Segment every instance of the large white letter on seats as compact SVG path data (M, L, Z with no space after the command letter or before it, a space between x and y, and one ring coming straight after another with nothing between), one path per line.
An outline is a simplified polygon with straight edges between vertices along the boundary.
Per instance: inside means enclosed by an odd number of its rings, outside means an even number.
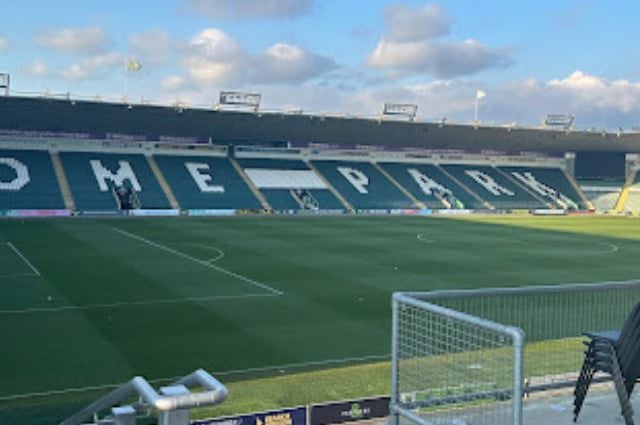
M19 191L26 185L30 182L30 178L29 174L28 169L24 164L14 158L0 158L0 166L7 166L15 171L16 176L13 180L9 181L0 181L0 190L13 191Z
M539 194L545 196L551 197L555 197L559 196L558 192L554 189L537 180L535 176L530 172L526 172L522 173L518 172L512 172L511 174L522 183L535 191Z
M490 176L478 170L465 170L465 173L471 177L488 191L495 196L500 196L501 194L505 194L509 196L515 196L515 193L504 187L500 185Z
M210 193L225 193L225 188L221 185L216 185L210 184L212 177L209 173L210 169L209 165L205 163L198 163L186 162L185 166L191 175L201 192Z
M105 192L109 191L107 180L112 181L117 186L122 186L125 180L129 181L136 192L141 192L142 188L128 161L118 161L119 167L117 171L113 173L102 165L101 160L89 160L101 192Z
M368 177L360 170L348 167L337 167L337 169L357 191L361 194L367 194L369 193L366 187L369 183Z
M510 173L519 181L539 194L548 198L551 198L557 201L559 200L577 209L579 208L572 199L554 189L539 181L536 178L532 173L527 171L523 173L517 172Z
M413 168L411 168L406 170L412 177L418 185L423 192L427 195L433 195L433 191L435 190L442 194L444 193L451 194L452 192L448 189L429 177L425 175L418 170Z

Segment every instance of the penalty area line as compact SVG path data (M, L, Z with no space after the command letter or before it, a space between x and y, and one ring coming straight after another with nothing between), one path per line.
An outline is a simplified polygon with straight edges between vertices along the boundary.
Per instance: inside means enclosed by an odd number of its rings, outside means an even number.
M295 363L243 369L212 372L213 376L222 376L247 373L263 372L273 370L283 370L316 366L333 365L339 365L347 363L353 363L373 361L382 361L392 358L388 353L384 355L373 355L358 357L352 357ZM115 388L123 384L117 383L115 384L109 384L70 388L47 391L16 394L3 396L0 396L0 401L10 401L30 398L47 397L96 390L101 390ZM181 378L183 376L174 376L176 377L157 378L147 381L153 383L171 382Z
M208 261L202 260L169 247L129 232L114 227L113 230L120 234L148 245L172 254L200 265L214 270L270 292L277 295L283 295L283 292L250 278L216 265Z
M230 300L254 298L275 297L280 294L264 293L259 294L225 295L216 296L183 298L142 301L136 302L136 301L96 304L90 304L78 306L73 305L69 306L49 307L39 307L11 310L0 310L0 315L4 315L38 313L59 312L78 310L86 310L103 309L124 307L147 306L151 305L176 304L187 302L202 302L224 300Z

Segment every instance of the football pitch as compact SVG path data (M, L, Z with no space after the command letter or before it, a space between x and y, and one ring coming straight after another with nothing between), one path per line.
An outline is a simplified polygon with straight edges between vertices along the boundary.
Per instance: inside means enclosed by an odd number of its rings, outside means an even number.
M640 220L630 217L518 217L496 216L457 218L413 217L272 217L133 219L49 219L0 221L0 418L16 417L54 397L65 397L60 403L77 408L91 390L94 397L138 374L160 383L203 367L227 383L297 371L385 361L390 350L390 301L393 291L427 291L446 288L473 288L635 280L640 278ZM52 413L43 423L55 423L61 418ZM62 415L74 412L69 406L55 411Z

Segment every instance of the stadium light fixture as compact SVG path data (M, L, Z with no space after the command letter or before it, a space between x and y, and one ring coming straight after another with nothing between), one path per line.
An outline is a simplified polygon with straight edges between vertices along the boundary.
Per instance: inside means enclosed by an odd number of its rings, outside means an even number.
M478 124L479 106L479 101L484 98L486 97L486 92L480 89L476 91L475 101L474 116L474 122Z
M409 121L413 122L417 114L418 105L414 104L387 103L386 103L385 103L383 107L382 116L402 116L407 117Z
M549 128L554 128L566 130L571 130L572 128L575 117L571 114L564 114L552 113L544 116L542 123L544 127Z
M224 105L244 107L249 107L254 112L258 112L260 106L261 98L261 94L257 93L253 93L233 91L222 91L219 95L219 101L217 107Z
M0 90L4 88L4 96L9 96L10 94L10 74L6 73L0 73Z

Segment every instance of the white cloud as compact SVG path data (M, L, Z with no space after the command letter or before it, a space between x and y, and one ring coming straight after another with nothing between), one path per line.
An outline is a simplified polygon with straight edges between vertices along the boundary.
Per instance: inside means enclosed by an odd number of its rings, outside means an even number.
M56 51L66 53L73 53L93 55L104 52L109 39L102 28L94 27L88 27L86 28L68 28L57 30L48 31L38 34L35 38L35 42L41 46Z
M295 45L282 43L278 43L268 48L264 53L259 55L253 60L250 68L252 81L260 83L288 83L304 81L308 80L324 73L336 67L335 63L332 59L305 50Z
M349 99L349 109L367 114L379 113L385 102L410 103L419 105L418 113L422 119L426 117L432 118L455 115L468 112L470 104L473 109L472 92L474 97L476 93L464 84L443 80L414 85L400 85L366 89L356 93Z
M173 91L180 90L186 87L186 82L184 78L180 76L174 75L169 76L160 81L160 86L163 90L168 91Z
M322 87L312 83L303 83L295 85L271 85L261 86L257 91L262 94L261 108L268 110L273 110L319 112L323 111L328 112L343 111L342 107L346 104L348 94L329 87ZM172 86L168 80L173 77L164 80L165 84L161 97L163 101L169 104L173 103L178 99L189 105L209 106L217 102L220 88L211 86L197 88L187 85Z
M272 84L260 86L259 90L263 95L263 107L267 109L322 111L356 115L375 116L379 114L385 102L418 103L418 120L438 120L446 116L449 122L468 123L473 119L476 91L481 89L488 94L480 103L480 119L487 123L504 124L514 122L521 125L539 125L541 118L548 113L568 113L576 115L576 126L583 128L591 127L615 129L619 127L628 128L640 125L640 83L624 80L610 80L578 71L564 78L541 81L534 78L492 84L477 80L460 79L450 80L439 80L421 84L379 84L363 89L352 86L347 89L334 81L327 84L311 81L293 85L278 85ZM213 86L189 87L188 81L181 76L172 76L163 81L166 98L173 100L179 98L191 104L210 104L221 88Z
M212 60L220 60L230 62L238 59L243 53L239 44L231 37L222 31L214 28L210 28L204 30L191 39L189 43L189 47L194 54L203 55Z
M108 75L120 69L124 71L124 56L120 53L112 52L104 54L89 57L73 64L61 72L60 76L66 80L79 81L93 79Z
M593 109L604 111L608 110L617 113L640 113L640 83L636 83L625 80L608 80L579 71L576 71L564 79L555 79L547 83L547 90L556 94L566 97L569 101L567 107L584 110L589 106Z
M451 31L452 20L446 16L439 6L429 5L422 8L413 8L406 6L391 6L384 12L387 23L387 32L378 42L375 48L365 61L370 68L385 70L388 78L395 79L411 75L430 75L439 78L450 78L471 75L486 69L508 66L511 62L509 49L491 48L474 39L459 41L450 41L442 38Z
M441 42L429 40L406 42L398 42L382 39L367 59L367 64L373 68L384 68L396 72L397 77L412 74L426 74L435 76L439 78L450 78L473 74L484 69L507 66L511 63L507 50L490 48L474 40L467 40L460 42Z
M43 61L37 59L26 65L23 69L24 74L30 77L35 78L40 78L45 77L49 75L49 69Z
M134 34L129 37L130 56L140 61L143 65L150 64L154 65L166 63L174 52L174 45L168 33L162 30L156 29L137 34Z
M4 36L0 34L0 51L4 50L8 50L11 46L11 44L9 40Z
M372 114L380 110L382 103L390 101L418 103L421 119L427 118L433 120L445 117L458 122L469 122L473 116L476 90L481 89L487 92L487 97L481 101L480 120L502 124L514 122L519 124L538 125L542 117L548 113L569 113L576 116L577 127L616 128L620 127L627 128L638 125L640 113L640 82L633 82L625 80L611 80L577 71L564 78L541 81L532 78L495 84L488 84L477 81L463 80L442 80L421 84L367 89L353 94L346 106L349 110Z
M335 62L329 58L304 49L297 45L282 43L276 43L257 55L246 50L234 39L219 29L210 28L204 30L192 38L182 50L182 63L186 76L185 85L207 86L214 85L241 86L249 84L287 84L304 82L319 76L336 67Z
M421 8L413 8L403 5L392 5L387 8L384 13L384 17L387 25L387 38L393 41L400 42L421 40L435 38L448 34L450 32L453 21L444 12L440 6L436 5L427 5Z
M297 17L310 11L313 5L313 0L184 0L187 7L200 14L208 18L219 20L235 18L237 19L254 18L259 18L276 19Z
M606 82L602 79L598 77L586 74L581 71L576 71L564 79L556 79L549 81L548 86L569 89L584 89L591 90L596 89L600 90L606 87Z
M240 74L243 72L242 65L244 61L245 53L239 44L225 33L217 29L210 28L202 31L190 40L185 52L184 63L188 77L198 84L227 83L237 81L241 78Z

